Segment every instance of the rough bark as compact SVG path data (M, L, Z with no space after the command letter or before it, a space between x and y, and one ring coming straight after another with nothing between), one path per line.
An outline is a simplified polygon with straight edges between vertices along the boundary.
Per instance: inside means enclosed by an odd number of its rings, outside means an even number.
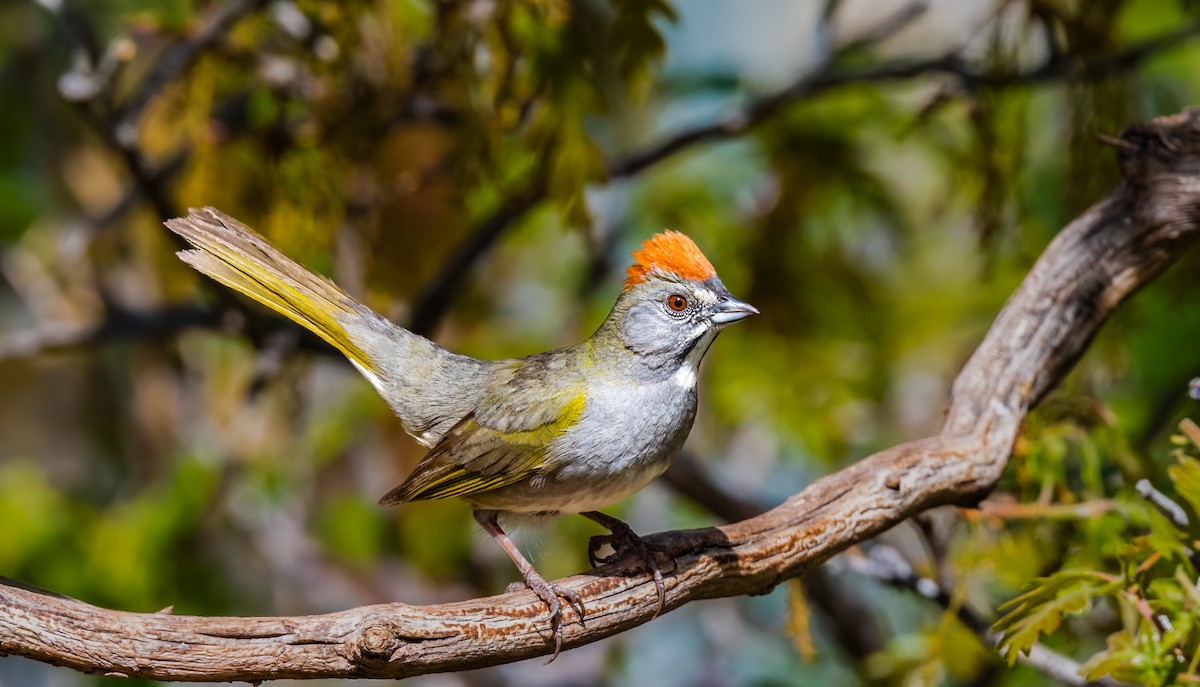
M1108 195L1070 224L1052 241L1005 307L956 381L941 434L890 448L819 480L771 511L727 526L663 533L651 537L667 579L668 610L698 599L764 593L853 544L873 536L923 510L944 504L970 502L989 492L1001 474L1026 412L1071 368L1104 321L1122 301L1165 269L1200 233L1200 112L1191 111L1133 126L1117 142L1123 179ZM167 680L199 681L345 677L395 678L431 672L476 668L548 654L552 649L542 603L528 591L429 607L389 603L316 616L261 618L221 618L114 612L0 579L0 654L20 655L81 670ZM582 595L588 613L583 623L572 610L566 611L565 647L589 643L652 620L657 603L655 586L636 560L625 560L558 581Z

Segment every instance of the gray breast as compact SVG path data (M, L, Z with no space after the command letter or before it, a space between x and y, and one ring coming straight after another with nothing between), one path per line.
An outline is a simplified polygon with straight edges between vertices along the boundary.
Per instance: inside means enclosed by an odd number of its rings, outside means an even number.
M691 428L696 413L696 395L694 383L680 385L675 378L648 384L594 384L588 394L586 407L578 425L555 442L550 457L553 463L560 464L564 477L579 473L594 475L617 475L630 471L637 473L649 471L654 473L649 480L661 472L682 446Z
M681 448L691 428L696 410L695 373L651 383L608 383L593 381L590 385L584 412L577 424L552 442L547 455L547 469L531 478L512 485L468 497L478 507L525 513L576 513L604 508L640 490L665 470Z

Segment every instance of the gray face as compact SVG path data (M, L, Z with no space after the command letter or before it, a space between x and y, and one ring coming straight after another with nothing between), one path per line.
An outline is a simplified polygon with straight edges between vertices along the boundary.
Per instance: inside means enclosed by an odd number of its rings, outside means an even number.
M680 279L674 275L660 272L622 295L617 307L627 308L621 321L620 336L626 347L637 354L649 369L674 370L689 359L697 363L722 327L758 312L753 307L734 298L716 275L702 282Z

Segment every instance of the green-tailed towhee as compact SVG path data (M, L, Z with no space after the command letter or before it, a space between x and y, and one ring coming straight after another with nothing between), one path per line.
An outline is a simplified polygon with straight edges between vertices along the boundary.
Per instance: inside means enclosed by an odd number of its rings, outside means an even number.
M582 600L575 592L547 582L516 548L497 519L580 513L611 531L589 544L589 557L595 565L598 548L608 542L618 554L628 551L638 553L654 576L662 611L666 592L654 556L625 523L597 511L641 489L668 467L690 432L697 406L696 386L699 362L723 327L758 312L730 295L708 260L689 237L671 230L656 235L637 250L614 308L592 336L576 345L518 359L487 361L454 354L372 312L329 281L294 262L244 225L210 207L165 223L196 248L178 253L192 267L303 325L345 354L391 407L407 431L430 451L405 482L380 499L382 504L459 496L471 504L476 519L501 545L524 576L525 584L548 605L556 657L562 642L561 597L576 606L583 617Z

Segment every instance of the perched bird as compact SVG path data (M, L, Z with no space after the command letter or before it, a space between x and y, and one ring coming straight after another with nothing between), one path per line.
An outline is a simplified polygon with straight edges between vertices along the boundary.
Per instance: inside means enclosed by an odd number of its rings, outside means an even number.
M663 579L650 548L623 522L598 510L638 491L665 471L686 440L697 409L697 367L722 328L757 313L757 309L731 296L708 260L690 238L673 230L657 234L635 251L618 301L595 333L579 344L519 359L487 361L454 354L372 312L328 280L298 265L236 219L206 207L165 224L195 247L178 255L197 270L296 321L342 352L388 403L408 432L430 451L406 480L379 500L384 505L424 499L459 497L473 506L475 519L503 548L519 569L528 588L547 604L556 657L562 642L561 598L575 605L583 617L582 599L572 590L546 582L501 528L501 518L544 517L578 513L605 527L611 534L591 540L588 555L595 566L599 549L609 543L616 554L637 553L655 578L661 611L666 600Z

